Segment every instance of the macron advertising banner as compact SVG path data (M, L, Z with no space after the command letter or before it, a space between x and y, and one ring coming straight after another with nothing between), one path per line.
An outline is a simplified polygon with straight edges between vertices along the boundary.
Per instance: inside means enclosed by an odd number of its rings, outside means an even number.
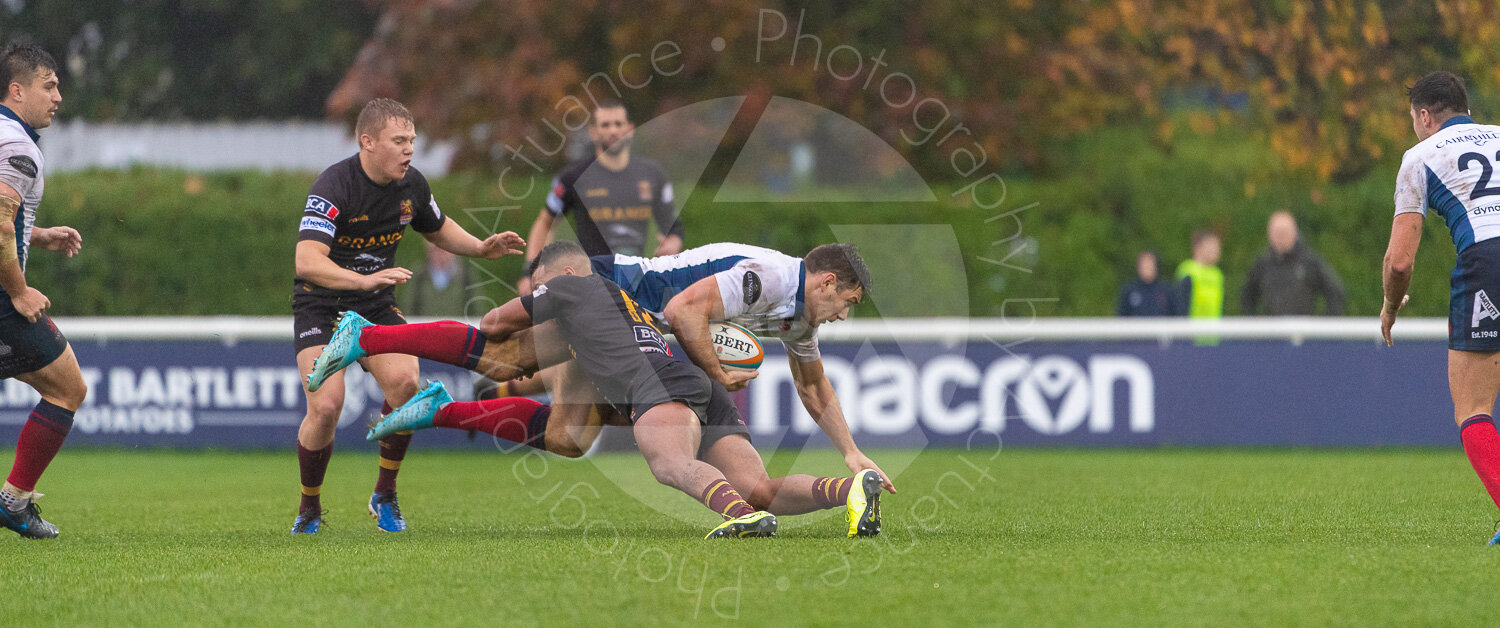
M851 430L862 447L962 446L975 430L998 433L1006 446L1120 447L1170 445L1305 446L1453 445L1458 441L1446 381L1446 350L1441 341L1405 342L1391 349L1369 341L1310 341L1300 345L1278 341L1227 341L1216 346L1146 341L988 343L901 342L823 343L823 366L838 395ZM90 390L68 442L73 446L271 448L291 447L306 407L290 342L193 340L82 342L73 343ZM829 446L828 440L800 403L780 343L768 342L766 362L747 390L736 396L757 446ZM337 439L341 447L368 447L363 432L379 411L382 397L374 379L357 367L347 370L344 407ZM38 396L23 383L7 379L0 387L0 442L12 443ZM458 400L472 399L473 373L423 360L423 379L443 381ZM493 447L486 435L475 439L452 429L421 434L422 446Z

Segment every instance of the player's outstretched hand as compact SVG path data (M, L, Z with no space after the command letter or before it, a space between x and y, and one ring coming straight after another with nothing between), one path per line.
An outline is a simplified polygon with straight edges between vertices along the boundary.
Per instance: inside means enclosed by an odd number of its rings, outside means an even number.
M50 307L50 300L42 293L34 288L28 287L21 295L16 295L11 297L13 307L29 322L37 321L40 315Z
M846 464L851 471L857 473L865 469L873 469L881 476L883 489L888 492L894 494L897 492L888 475L882 470L871 460L861 452L855 451L846 457Z
M739 369L721 369L722 374L720 382L728 391L733 392L743 389L748 386L749 380L756 378L759 371Z
M1409 295L1404 295L1400 303L1393 306L1388 302L1383 305L1380 317L1381 321L1381 332L1383 340L1388 347L1393 345L1391 331L1394 324L1397 313L1408 303L1410 299Z
M33 232L32 243L45 250L57 251L62 253L69 258L81 251L82 237L76 229L65 226L59 226L48 228L38 228Z
M486 259L496 259L505 255L519 253L525 245L524 239L514 232L507 231L502 233L491 235L482 242L479 257Z
M377 290L394 285L406 283L412 277L412 271L401 267L385 269L369 275L364 275L364 290Z

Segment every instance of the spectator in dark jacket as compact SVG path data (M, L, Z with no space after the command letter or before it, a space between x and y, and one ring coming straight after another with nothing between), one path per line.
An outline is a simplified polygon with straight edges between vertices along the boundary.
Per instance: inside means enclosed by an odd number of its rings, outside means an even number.
M1247 315L1265 314L1274 316L1297 315L1303 316L1314 315L1317 299L1320 294L1324 302L1323 314L1336 316L1343 314L1345 294L1343 283L1331 266L1300 239L1295 219L1288 211L1278 211L1271 216L1268 225L1269 248L1253 265L1246 279L1241 296L1242 314Z
M1138 255L1137 262L1138 279L1122 287L1117 306L1117 315L1122 316L1181 316L1185 311L1180 302L1180 296L1175 286L1160 279L1158 271L1158 259L1152 251L1143 251Z

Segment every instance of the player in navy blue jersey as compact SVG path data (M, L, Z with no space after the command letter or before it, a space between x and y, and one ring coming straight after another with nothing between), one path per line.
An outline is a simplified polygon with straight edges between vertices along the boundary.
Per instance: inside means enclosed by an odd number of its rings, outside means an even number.
M395 301L392 287L411 278L411 271L394 265L395 252L408 226L439 247L458 255L492 260L518 251L525 242L511 231L479 239L442 214L424 176L411 165L416 134L411 114L397 101L376 98L364 107L355 126L360 152L326 169L312 185L302 217L297 247L293 303L295 348L298 366L306 377L343 312L353 311L384 324L404 324L404 318ZM298 451L302 496L292 533L316 533L322 525L320 493L345 392L341 375L327 386L308 386L307 412L298 434ZM368 508L382 531L402 531L407 526L396 497L395 480L411 436L396 433L381 443L380 472ZM380 385L388 408L401 405L417 391L419 364L413 356L372 356L362 363Z
M1394 223L1383 266L1384 302L1381 313L1381 332L1388 346L1397 312L1405 305L1425 213L1432 211L1446 223L1457 251L1456 267L1452 273L1449 324L1448 376L1456 421L1465 452L1491 498L1500 506L1500 437L1491 417L1500 389L1500 310L1493 299L1500 297L1500 182L1492 181L1495 165L1500 162L1500 126L1479 124L1469 117L1468 95L1462 78L1439 70L1423 77L1408 90L1409 111L1419 142L1405 153L1396 182ZM1500 545L1500 530L1489 542Z

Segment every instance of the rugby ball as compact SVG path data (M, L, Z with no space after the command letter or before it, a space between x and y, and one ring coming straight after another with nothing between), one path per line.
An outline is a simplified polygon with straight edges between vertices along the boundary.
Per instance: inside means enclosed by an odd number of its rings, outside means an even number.
M716 355L723 367L748 370L757 370L761 365L764 358L763 348L755 335L739 325L728 322L711 322L710 333Z

